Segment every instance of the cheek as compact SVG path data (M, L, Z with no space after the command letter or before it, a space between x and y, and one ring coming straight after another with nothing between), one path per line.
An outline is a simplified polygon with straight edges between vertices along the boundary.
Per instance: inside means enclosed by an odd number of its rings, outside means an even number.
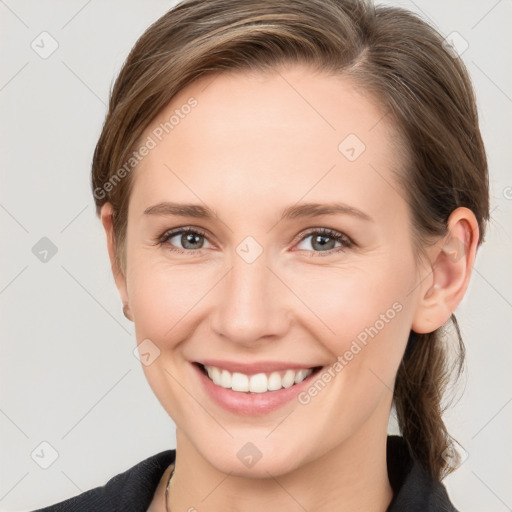
M322 323L310 312L307 323L315 341L322 343L332 355L332 363L300 398L311 415L320 417L325 415L333 429L341 437L347 436L365 422L368 417L383 404L383 414L389 414L386 408L391 401L396 375L406 344L412 320L413 310L409 294L414 280L414 267L403 261L398 265L390 261L358 269L353 267L345 272L330 273L303 288L302 299L321 319Z
M132 257L132 266L128 269L130 305L133 314L137 343L150 348L141 351L141 362L143 362L143 353L149 351L154 360L142 365L146 379L160 403L181 429L185 426L181 423L189 417L191 404L183 397L183 384L187 378L180 349L182 343L190 337L198 321L198 314L201 310L201 300L208 288L201 273L178 265L171 266L167 263L155 262L141 254L139 258Z
M353 267L345 271L325 272L325 277L303 288L302 300L322 319L322 323L309 313L309 326L315 326L312 336L326 347L331 355L333 363L323 375L327 382L328 393L316 391L324 388L324 384L316 381L303 397L305 403L311 402L310 413L321 415L328 411L329 421L341 435L348 435L366 420L380 404L387 404L391 400L397 371L405 348L412 320L413 310L409 294L414 280L414 264L403 260L398 265L391 257L369 266ZM321 398L316 398L321 392Z
M408 294L413 289L414 275L414 267L412 263L403 260L398 263L390 258L381 258L380 261L373 261L371 265L349 265L337 268L319 268L298 272L289 272L285 279L300 297L301 301L306 307L297 307L296 311L303 322L303 326L307 326L317 340L321 340L335 357L349 350L353 341L357 341L363 346L373 339L380 339L382 346L387 339L391 343L402 333L408 334L411 321L409 305L411 299Z
M194 314L194 310L200 306L201 299L212 285L208 283L208 274L198 269L159 261L154 262L149 258L145 259L142 254L138 259L134 259L133 267L128 270L130 303L134 318L136 328L144 336L153 340L157 343L167 339L169 343L179 339L179 332L183 330L183 326Z

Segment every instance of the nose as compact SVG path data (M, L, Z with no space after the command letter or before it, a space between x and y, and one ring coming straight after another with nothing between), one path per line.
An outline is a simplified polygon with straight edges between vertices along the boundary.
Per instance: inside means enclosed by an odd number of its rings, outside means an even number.
M218 292L215 296L217 303L214 307L211 317L211 327L216 334L234 343L248 347L258 347L264 342L274 341L278 338L283 336L289 327L291 312L287 304L289 292L277 276L275 271L270 269L264 252L261 256L251 263L247 262L237 254L233 255L231 268L218 286Z

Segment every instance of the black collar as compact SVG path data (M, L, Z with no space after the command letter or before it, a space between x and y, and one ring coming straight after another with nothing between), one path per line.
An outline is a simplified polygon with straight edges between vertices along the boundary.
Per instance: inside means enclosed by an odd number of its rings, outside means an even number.
M399 436L388 436L387 443L387 460L388 476L394 495L393 499L386 512L457 512L449 499L445 488L443 484L432 479L424 469L415 461L411 457L404 439Z

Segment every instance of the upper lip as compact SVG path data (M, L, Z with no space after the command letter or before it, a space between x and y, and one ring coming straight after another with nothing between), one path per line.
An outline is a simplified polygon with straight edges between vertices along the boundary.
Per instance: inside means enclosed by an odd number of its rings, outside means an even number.
M291 369L295 370L315 368L320 365L303 364L294 362L276 361L262 361L250 363L243 363L223 360L211 359L205 359L201 360L197 360L196 362L205 366L213 366L222 369L224 369L232 373L235 372L250 375L260 373L265 373Z

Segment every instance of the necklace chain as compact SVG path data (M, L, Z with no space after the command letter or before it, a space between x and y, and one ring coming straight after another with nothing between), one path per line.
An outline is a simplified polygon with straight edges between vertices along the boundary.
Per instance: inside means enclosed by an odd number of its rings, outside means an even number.
M165 493L165 506L166 512L170 512L169 508L168 507L168 493L170 485L171 480L174 473L175 465L173 464L171 465L172 469L170 473L166 488Z

